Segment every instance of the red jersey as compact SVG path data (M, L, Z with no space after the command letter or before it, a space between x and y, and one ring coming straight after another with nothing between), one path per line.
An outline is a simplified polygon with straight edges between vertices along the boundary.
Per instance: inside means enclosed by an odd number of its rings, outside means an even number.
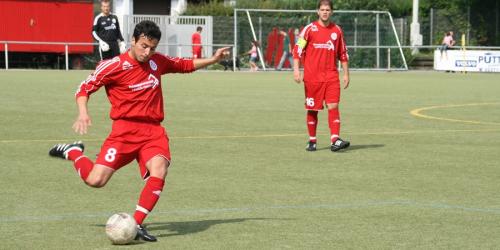
M145 122L161 122L164 118L163 99L161 87L161 75L168 73L187 73L196 70L191 59L172 58L158 53L152 55L148 61L141 63L130 57L127 52L111 59L103 61L97 66L95 70L86 80L82 82L77 90L76 97L84 96L88 96L96 91L103 86L105 87L107 96L111 104L110 118L113 120L124 119Z
M201 43L202 43L201 41L201 37L200 33L196 32L194 34L193 32L192 38L192 42L193 46L192 47L193 51L200 50L202 48Z
M334 23L331 23L326 27L321 26L317 20L304 28L299 35L298 41L294 47L293 53L294 59L299 59L303 58L304 66L304 82L326 82L338 79L337 60L344 62L348 62L348 55L342 29Z

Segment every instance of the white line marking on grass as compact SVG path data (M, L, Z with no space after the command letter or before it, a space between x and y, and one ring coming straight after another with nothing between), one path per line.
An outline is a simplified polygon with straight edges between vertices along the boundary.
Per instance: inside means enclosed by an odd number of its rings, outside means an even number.
M359 203L333 204L289 205L278 205L251 207L229 208L211 208L189 209L181 209L166 211L153 211L154 214L190 215L218 214L246 212L246 213L276 210L317 210L346 209L351 210L378 207L391 207L409 208L439 210L455 210L469 212L496 214L500 214L500 208L484 208L470 207L459 205L453 205L441 203L436 203L418 202L406 200L394 201L370 201ZM99 212L91 214L75 213L57 215L19 216L0 216L0 222L4 223L11 222L37 222L85 220L91 218L106 218L113 214L113 212Z
M65 142L69 142L78 141L82 139L24 139L26 140L20 139L16 139L18 140L0 140L0 143L14 143L33 142L52 142L56 143ZM85 142L94 141L104 141L104 137L103 139L85 139Z
M435 109L451 108L460 107L478 106L495 105L499 105L500 103L473 103L469 104L464 104L454 105L450 104L446 105L435 106L419 108L410 111L410 114L417 117L427 119L439 120L443 121L454 122L471 124L492 125L500 125L500 123L492 122L488 122L469 120L454 119L434 116L426 115L422 114L421 112L423 111Z
M395 135L416 134L439 133L471 132L496 132L500 131L500 128L493 129L461 129L439 130L424 130L402 131L389 131L367 132L354 132L344 131L343 134L356 135ZM173 139L223 139L246 138L262 138L285 137L305 137L306 135L304 132L299 134L271 134L249 135L225 135L203 136L180 136L168 137L172 140ZM0 143L18 143L47 142L52 142L56 143L61 142L66 142L82 140L82 139L30 139L4 140L0 140ZM86 142L100 142L104 141L104 137L103 139L88 138L90 139L83 139ZM328 135L330 134L318 133L318 136Z

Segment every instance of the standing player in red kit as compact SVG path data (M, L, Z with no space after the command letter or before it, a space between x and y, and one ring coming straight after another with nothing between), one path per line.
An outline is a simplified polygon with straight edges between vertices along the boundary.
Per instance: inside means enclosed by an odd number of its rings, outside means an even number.
M349 147L350 143L339 138L340 130L340 118L339 114L340 86L339 73L337 69L337 61L340 60L343 70L343 77L342 81L345 89L349 86L348 56L343 34L342 29L329 20L333 13L333 6L331 0L320 0L318 3L318 12L319 19L306 26L301 32L293 51L294 59L294 80L299 84L302 79L299 67L300 59L303 59L304 69L304 74L303 79L305 90L305 107L307 111L307 125L309 136L309 141L306 148L307 151L315 151L317 141L316 136L316 132L318 120L318 111L324 108L323 104L326 103L328 111L328 121L331 137L331 151L337 151Z
M195 31L192 35L192 54L194 59L201 58L202 56L202 45L201 47L202 41L201 37L202 27L200 26L199 25L196 29L196 33Z
M103 187L117 170L134 160L138 161L142 178L145 180L145 185L140 195L134 216L138 226L137 239L148 241L156 241L156 237L149 235L142 225L145 218L152 210L157 202L163 189L171 159L170 154L168 136L160 123L164 120L163 99L161 85L161 75L169 73L188 73L217 62L221 59L222 55L228 48L219 48L211 58L203 59L190 59L172 58L155 52L161 36L161 32L156 24L150 21L143 21L135 26L130 50L116 57L101 62L96 69L79 87L76 94L76 98L79 114L73 125L75 132L85 135L91 122L87 107L89 96L100 88L105 87L107 96L111 104L110 116L113 121L111 133L103 144L95 162L91 161L87 156L83 155L84 146L80 141L72 144L57 144L49 152L50 156L66 159L74 162L74 166L79 175L87 185L98 188Z

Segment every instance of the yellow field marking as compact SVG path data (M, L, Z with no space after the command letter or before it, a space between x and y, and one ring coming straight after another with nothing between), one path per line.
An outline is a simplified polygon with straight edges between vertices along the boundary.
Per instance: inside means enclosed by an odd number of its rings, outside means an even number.
M439 120L444 121L463 123L471 124L492 125L500 125L500 123L492 122L477 121L471 120L466 120L456 119L426 115L422 114L421 112L423 111L435 109L450 108L461 107L480 106L495 105L499 105L500 103L470 103L472 104L445 105L426 107L415 109L410 111L410 114L417 117L427 119Z
M346 131L343 133L350 135L396 135L415 134L438 133L473 132L500 132L500 127L495 129L463 129L441 130L424 130L402 131L388 131L366 132L350 132ZM220 139L243 138L262 138L285 137L303 137L308 135L305 133L298 134L276 134L244 135L232 135L198 136L179 136L169 137L170 140L181 139ZM0 143L16 143L39 142L51 142L55 143L62 142L68 142L75 141L74 137L73 139L40 139L0 140ZM101 142L105 140L104 136L102 139L88 138L90 139L80 139L86 142ZM318 136L325 136L330 134L323 133L319 133Z

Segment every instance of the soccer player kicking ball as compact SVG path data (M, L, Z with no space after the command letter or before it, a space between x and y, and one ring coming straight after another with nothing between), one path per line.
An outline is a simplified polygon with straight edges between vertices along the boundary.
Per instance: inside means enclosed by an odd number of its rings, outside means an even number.
M86 184L92 187L100 188L106 184L114 172L135 159L138 161L142 178L145 180L145 185L140 195L134 216L138 226L137 239L148 241L156 241L155 237L149 234L142 225L145 218L152 210L157 202L164 187L165 179L170 162L169 140L164 128L160 124L164 118L163 101L161 85L161 78L163 74L172 73L188 73L218 62L229 48L219 48L211 58L203 59L190 59L172 58L155 52L161 37L161 32L158 26L150 21L143 21L135 26L130 50L125 53L111 59L102 61L95 70L79 87L76 94L76 98L79 114L72 127L78 134L86 134L91 122L87 107L89 96L100 88L104 86L108 98L111 104L110 116L113 121L111 133L104 142L94 164L84 153L84 145L80 142L69 144L57 144L50 150L49 155L73 161L75 169Z
M339 73L337 69L337 60L340 60L343 70L343 77L342 81L345 89L349 86L348 56L342 30L339 26L329 20L333 13L332 0L319 0L317 7L318 20L307 25L301 32L293 51L294 59L294 80L299 84L302 79L299 67L300 59L303 59L304 69L304 73L303 77L305 93L305 107L307 111L307 125L309 136L309 141L306 148L307 151L316 151L316 132L318 120L318 111L323 109L323 103L326 103L328 110L328 120L331 136L331 151L337 151L349 147L350 143L339 138L340 130L340 118L339 114L340 86Z

